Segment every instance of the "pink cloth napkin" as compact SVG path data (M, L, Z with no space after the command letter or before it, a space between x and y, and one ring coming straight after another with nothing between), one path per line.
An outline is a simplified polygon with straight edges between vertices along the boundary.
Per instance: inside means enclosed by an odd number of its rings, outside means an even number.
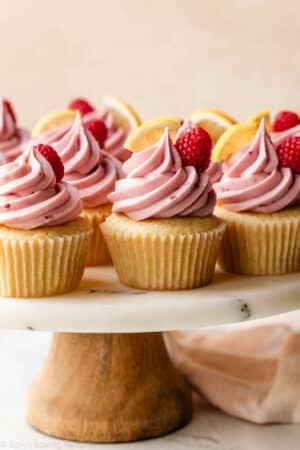
M179 331L167 333L165 337L169 352L176 365L186 376L198 394L205 397L209 402L229 414L257 423L270 423L274 422L291 423L300 423L300 332L291 320L285 319L279 319L237 330L217 332L189 331L183 332Z

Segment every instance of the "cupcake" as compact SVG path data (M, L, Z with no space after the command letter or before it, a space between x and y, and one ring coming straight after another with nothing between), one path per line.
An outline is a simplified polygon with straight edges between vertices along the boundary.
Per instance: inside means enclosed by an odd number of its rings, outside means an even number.
M174 146L167 127L158 141L133 155L124 163L123 168L126 177L117 181L115 191L108 197L113 203L113 213L101 227L108 245L116 269L120 279L124 284L136 288L156 290L174 290L195 288L209 284L213 278L216 260L225 227L224 222L212 215L215 204L215 194L210 183L206 170L208 166L211 147L210 137L203 129L193 128L183 133L180 129ZM147 141L144 127L141 127L142 142Z
M129 132L140 124L141 121L134 109L125 102L120 99L113 97L107 97L103 99L103 104L97 108L91 105L86 99L80 98L75 99L69 104L68 109L51 113L40 119L34 128L33 133L34 138L43 143L52 145L55 142L63 137L69 130L73 123L75 111L79 111L85 125L90 131L103 149L112 156L123 162L130 156L130 152L124 148L124 142Z
M82 205L79 195L76 189L67 183L61 181L63 174L63 166L59 157L51 147L40 145L31 145L13 162L0 167L0 296L9 297L40 297L60 294L71 290L77 287L81 279L85 264L90 228L83 219L77 218L81 211Z
M29 140L30 136L29 132L25 129L18 126L16 116L11 103L7 100L0 98L0 164L8 163L13 161L22 153L26 146Z
M91 266L98 265L102 265L111 263L110 255L99 225L111 214L111 203L108 199L108 195L114 190L116 180L122 176L122 170L121 163L115 158L103 151L94 137L84 125L81 117L78 111L75 121L72 126L66 134L59 140L53 143L53 147L60 156L65 168L65 175L64 179L78 190L83 204L83 210L81 214L90 224L93 229L93 233L88 250L87 265Z
M223 178L214 185L217 195L217 204L215 214L227 222L227 229L221 249L220 265L227 271L244 274L257 275L276 275L300 271L300 245L297 240L300 232L300 210L299 206L300 194L300 158L296 155L300 153L300 141L297 149L290 144L288 138L277 140L275 145L267 131L263 119L254 138L249 144L242 148L223 164Z

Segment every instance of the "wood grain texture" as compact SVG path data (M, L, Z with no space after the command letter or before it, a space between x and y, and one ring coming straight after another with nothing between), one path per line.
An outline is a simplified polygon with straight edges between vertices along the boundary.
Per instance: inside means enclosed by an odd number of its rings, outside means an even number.
M170 362L160 333L128 334L87 334L55 333L48 358L40 376L30 389L27 416L29 423L40 431L54 436L73 440L95 442L123 442L159 436L186 424L190 420L192 411L190 390L185 381Z

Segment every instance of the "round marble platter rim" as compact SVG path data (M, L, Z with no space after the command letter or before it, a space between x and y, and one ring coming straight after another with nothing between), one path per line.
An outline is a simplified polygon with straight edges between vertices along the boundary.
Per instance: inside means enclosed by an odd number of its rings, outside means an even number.
M0 329L21 329L46 331L91 333L144 332L179 330L241 322L263 318L300 309L300 274L262 277L239 276L218 272L212 284L203 288L185 291L146 291L127 288L120 283L112 267L87 268L80 289L64 295L39 299L22 299L0 298Z
M233 275L217 272L213 283L203 288L184 291L145 291L127 288L120 283L112 267L87 268L80 289L64 295L39 299L22 299L0 298L0 328L4 329L91 333L123 333L180 330L242 322L271 316L300 309L300 274L294 274L271 277L254 277Z

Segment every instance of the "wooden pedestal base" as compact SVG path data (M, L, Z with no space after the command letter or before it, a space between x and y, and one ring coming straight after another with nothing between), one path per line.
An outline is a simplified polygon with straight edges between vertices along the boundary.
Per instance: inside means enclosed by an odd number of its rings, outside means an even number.
M173 366L169 359L160 333L124 334L87 334L55 333L48 358L40 376L30 389L27 417L30 424L44 433L66 439L90 442L122 442L154 437L170 432L187 423L191 417L192 410L190 389L182 377Z

